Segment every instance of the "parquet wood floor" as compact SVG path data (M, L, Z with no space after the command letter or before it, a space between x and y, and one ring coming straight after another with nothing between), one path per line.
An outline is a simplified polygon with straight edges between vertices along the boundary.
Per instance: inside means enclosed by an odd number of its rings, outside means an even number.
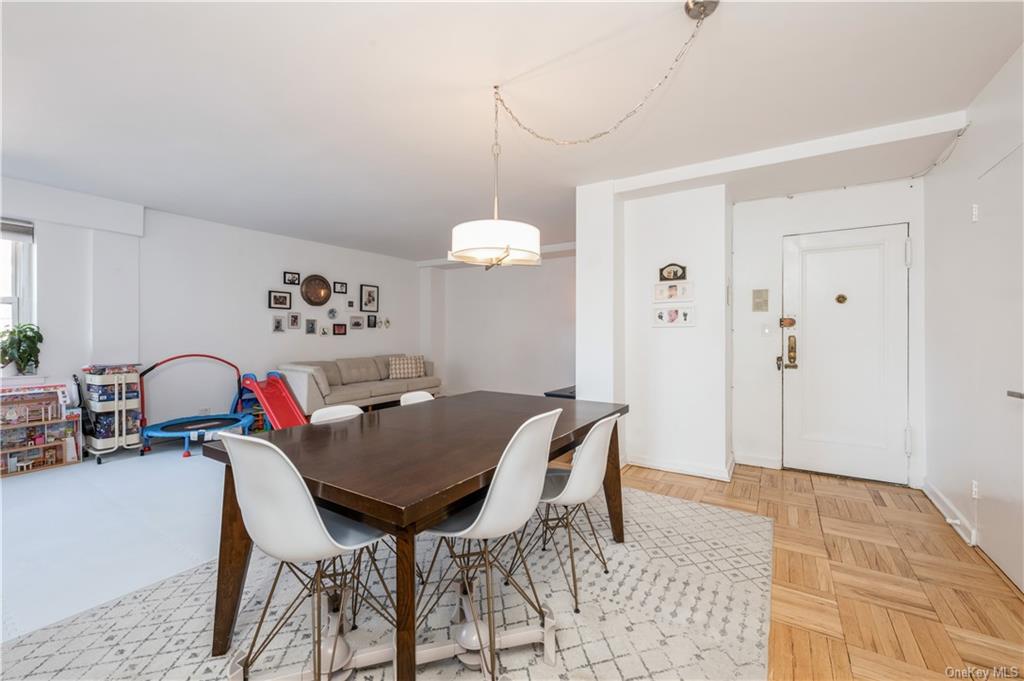
M978 550L966 544L921 491L897 486L795 471L765 469L738 464L729 483L632 466L623 469L623 484L648 491L769 516L775 520L771 627L769 639L769 679L795 681L932 679L997 677L991 670L1002 667L1003 678L1024 678L1024 595Z

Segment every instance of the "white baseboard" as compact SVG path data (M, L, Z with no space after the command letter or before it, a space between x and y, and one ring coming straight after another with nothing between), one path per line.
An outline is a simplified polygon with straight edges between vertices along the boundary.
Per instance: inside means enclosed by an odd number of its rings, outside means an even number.
M735 462L739 464L748 465L772 469L782 469L782 462L780 456L775 456L735 453Z
M959 524L950 524L966 542L973 546L977 544L977 528L969 521L967 516L963 513L943 494L933 485L929 481L925 480L922 488L926 495L936 506L946 519L959 520Z
M725 481L731 480L732 466L721 468L687 464L683 465L669 464L657 459L650 459L640 456L631 456L629 463L636 465L659 470Z

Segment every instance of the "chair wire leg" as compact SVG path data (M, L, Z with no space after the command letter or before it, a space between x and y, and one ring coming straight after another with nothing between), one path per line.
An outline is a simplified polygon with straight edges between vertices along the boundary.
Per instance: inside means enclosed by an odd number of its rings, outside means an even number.
M483 540L482 549L486 588L486 600L488 635L487 642L489 664L488 664L491 680L495 681L497 677L496 634L494 611L494 590L492 568L492 558L487 540Z
M606 559L603 553L600 542L586 504L582 504L584 513L591 531L598 557L603 566L604 574L609 574L609 571Z
M321 620L322 616L321 605L321 596L323 589L323 561L317 561L311 586L312 594L313 656L312 664L314 681L321 681L321 661L322 631Z
M357 587L360 577L363 554L366 548L361 548L357 550L353 560L352 569L353 591L351 609L351 620L350 631L358 630L357 617L359 611L360 599Z
M574 546L572 521L570 514L572 509L567 508L563 517L564 525L568 539L568 547L572 581L572 592L574 603L574 611L577 615L580 612L578 598L578 586Z
M272 599L275 592L284 567L284 562L279 562L277 570L259 619L247 654L241 665L243 670L243 680L248 681L249 670L253 661L253 653L267 614Z
M520 537L515 536L516 552L527 578L533 597L533 603L531 604L538 613L541 620L541 626L543 627L545 623L545 615L543 609L540 605L540 601L529 567L526 562L526 559L521 542Z
M544 518L542 533L542 550L546 551L547 547L549 530L549 520L551 508L551 504L546 504Z

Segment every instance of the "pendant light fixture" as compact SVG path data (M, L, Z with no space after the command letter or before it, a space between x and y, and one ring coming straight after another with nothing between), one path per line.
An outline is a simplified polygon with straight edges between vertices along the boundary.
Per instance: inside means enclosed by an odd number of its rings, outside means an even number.
M653 95L667 82L684 59L706 18L712 14L719 4L718 0L686 0L682 9L695 23L693 31L680 48L666 71L635 106L619 118L609 127L580 138L563 139L542 133L524 123L504 100L498 85L493 85L494 107L494 141L492 147L494 163L493 218L460 223L452 229L452 243L447 260L483 266L488 270L500 265L540 265L540 234L537 227L523 222L501 219L499 215L499 159L501 150L498 133L499 110L503 109L515 125L538 140L558 146L571 146L590 143L616 132L619 127L645 107Z
M493 215L492 219L483 219L460 223L452 229L452 244L448 260L484 266L486 270L503 265L540 265L540 234L537 227L524 222L503 219L499 217L499 161L501 150L498 133L499 97L498 86L494 86L494 137L492 152L494 162Z

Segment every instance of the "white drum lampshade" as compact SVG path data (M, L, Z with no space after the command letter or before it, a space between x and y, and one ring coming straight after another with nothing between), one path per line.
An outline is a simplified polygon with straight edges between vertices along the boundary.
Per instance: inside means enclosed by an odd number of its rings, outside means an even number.
M498 265L536 265L540 263L540 234L537 228L529 224L517 221L498 219L481 219L458 224L452 230L452 246L447 259L472 264L489 266Z

